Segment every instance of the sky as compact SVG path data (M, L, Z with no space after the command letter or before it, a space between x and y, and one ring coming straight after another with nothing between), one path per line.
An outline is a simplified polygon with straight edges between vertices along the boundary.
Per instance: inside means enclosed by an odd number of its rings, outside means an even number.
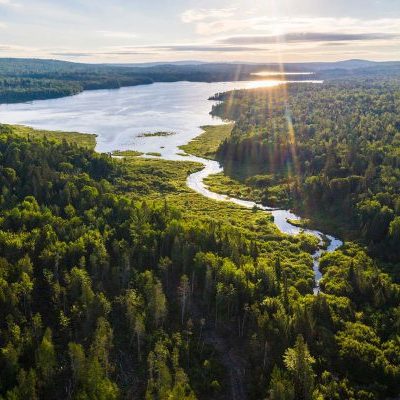
M217 61L269 62L332 61L358 58L380 61L389 60L400 60L400 0L196 0L0 0L0 57L26 57L59 59L78 62L103 63L126 63L187 60Z

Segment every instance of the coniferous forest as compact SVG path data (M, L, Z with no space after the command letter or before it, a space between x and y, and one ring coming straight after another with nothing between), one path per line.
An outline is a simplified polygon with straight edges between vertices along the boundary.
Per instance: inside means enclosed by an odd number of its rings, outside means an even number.
M400 400L400 0L0 0L0 400Z
M0 313L0 392L3 399L35 399L50 398L101 399L137 398L156 399L229 399L229 364L244 373L240 376L251 399L369 399L395 397L400 389L400 294L397 269L398 255L398 134L398 87L354 83L350 86L292 87L288 90L236 92L227 109L222 102L213 110L237 121L229 138L220 147L217 154L228 165L231 160L248 171L252 185L264 185L265 197L270 196L268 179L290 180L284 201L298 201L305 210L317 203L331 218L348 219L350 240L339 250L321 257L322 293L313 296L312 254L318 245L312 236L288 236L277 231L267 214L201 198L182 185L188 172L200 168L195 164L131 158L122 161L92 151L93 144L79 136L57 135L1 125ZM288 124L296 131L298 142L291 140ZM272 160L270 148L279 149ZM290 101L290 116L284 102Z
M210 200L190 190L185 183L188 175L203 168L199 163L127 156L122 159L95 152L95 136L44 131L18 126L0 124L0 400L39 399L111 400L115 399L178 400L242 398L284 400L360 400L396 398L400 392L400 88L398 78L383 79L378 71L372 75L369 71L340 81L333 77L322 85L291 85L218 94L212 113L233 122L232 128L211 129L212 139L199 142L225 166L225 175L210 177L210 187L226 193L236 187L242 198L253 198L269 205L294 208L309 226L322 227L346 240L341 249L321 255L321 293L314 294L313 255L320 245L315 237L305 233L294 236L279 232L270 213Z
M232 134L219 147L217 155L228 167L232 176L237 177L255 189L261 189L260 197L267 203L286 203L310 216L317 209L346 237L360 239L368 246L371 253L385 261L400 263L399 229L400 225L400 117L400 80L395 78L389 79L368 80L359 78L346 81L329 81L323 85L291 85L284 89L241 91L217 95L216 99L225 101L213 107L213 114L236 121Z

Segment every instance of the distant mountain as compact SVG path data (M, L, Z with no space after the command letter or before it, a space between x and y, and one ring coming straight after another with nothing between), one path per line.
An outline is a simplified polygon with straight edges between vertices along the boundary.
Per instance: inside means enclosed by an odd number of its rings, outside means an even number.
M192 60L187 60L185 61L170 61L172 62L167 61L159 62L137 63L113 63L101 64L103 65L110 66L131 67L139 67L143 68L152 67L163 65L178 65L185 66L196 65L211 64L208 62Z
M264 69L279 70L283 69L287 71L319 71L333 69L359 69L375 67L387 67L400 66L400 61L390 61L380 62L358 59L354 59L332 62L310 62L288 63L281 64L277 63L236 62L211 62L195 60L171 61L167 61L140 63L102 63L98 64L88 63L81 63L51 59L13 58L0 58L0 69L6 67L12 66L18 69L26 69L45 68L46 70L71 69L75 70L80 69L86 70L92 68L98 70L122 67L132 70L146 68L154 69L154 68L167 66L203 68L219 69L225 65L230 69L236 66L243 66L250 69L262 68Z
M336 62L336 64L342 66L340 67L353 68L361 68L373 66L380 63L373 61L358 59L349 59L351 60L347 60Z
M358 59L329 62L301 62L297 63L293 62L283 64L288 70L297 69L306 69L310 68L314 70L321 70L341 68L344 69L352 69L365 68L377 66L393 66L400 65L400 61L389 61L381 62ZM133 67L146 67L144 68L168 65L186 66L209 65L242 65L276 69L277 67L281 68L282 65L278 63L268 63L246 62L237 61L229 62L210 62L194 60L186 60L182 61L138 63L123 63L103 64L101 65L108 66Z

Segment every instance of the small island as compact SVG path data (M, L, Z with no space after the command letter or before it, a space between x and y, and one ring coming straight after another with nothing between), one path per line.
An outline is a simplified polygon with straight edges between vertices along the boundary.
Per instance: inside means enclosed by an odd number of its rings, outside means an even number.
M148 132L140 134L138 137L163 137L175 135L177 134L174 132L160 131L158 132Z
M144 154L145 153L133 150L117 150L113 152L112 155L118 157L138 157Z

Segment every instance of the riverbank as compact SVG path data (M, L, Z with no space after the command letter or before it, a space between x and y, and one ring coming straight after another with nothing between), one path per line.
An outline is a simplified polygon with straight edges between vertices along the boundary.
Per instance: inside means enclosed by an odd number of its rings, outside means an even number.
M207 179L211 179L216 176L225 178L222 168L217 161L198 158L204 165L204 169L188 176L187 183L188 187L208 198L215 200L234 203L246 208L251 209L255 212L258 210L269 211L273 217L273 221L282 233L298 236L299 235L309 235L315 239L312 256L313 260L312 264L314 275L314 294L318 294L320 290L320 282L322 278L322 273L319 267L321 257L324 250L327 252L334 252L343 245L342 241L330 235L325 234L318 230L310 229L305 226L307 221L302 221L301 218L289 210L281 209L275 209L253 200L238 198L216 192L207 184ZM215 153L218 147L218 137L220 130L213 127L205 127L204 131L197 140L192 140L188 147L190 149L198 155Z
M341 225L335 221L317 213L306 213L300 208L290 203L287 197L287 183L274 181L274 177L269 175L259 175L248 178L253 184L249 185L242 181L223 172L211 174L204 178L204 183L209 190L216 193L248 202L253 202L278 208L290 208L295 213L301 216L302 220L294 220L290 221L292 225L305 229L330 232L335 235L349 239L354 239L354 235L343 229L340 229ZM200 135L181 148L192 155L208 159L215 160L217 150L221 142L229 136L234 124L226 124L217 126L208 126L202 127L203 131ZM267 185L269 189L269 195L266 196L262 189ZM254 186L255 183L259 187Z
M204 180L204 182L210 190L225 195L247 201L252 201L280 208L280 207L289 208L295 213L301 217L301 221L293 221L293 225L299 226L305 228L329 232L337 236L343 237L347 240L356 240L357 234L346 228L345 222L339 221L329 217L324 213L318 213L317 211L309 212L297 206L288 200L282 192L285 192L285 184L280 185L270 186L270 196L266 196L261 189L249 185L223 173L218 174L211 175Z
M178 147L182 150L188 154L208 159L215 160L216 152L220 143L227 138L228 138L231 133L233 126L232 122L228 124L203 126L201 128L203 132L186 144Z

